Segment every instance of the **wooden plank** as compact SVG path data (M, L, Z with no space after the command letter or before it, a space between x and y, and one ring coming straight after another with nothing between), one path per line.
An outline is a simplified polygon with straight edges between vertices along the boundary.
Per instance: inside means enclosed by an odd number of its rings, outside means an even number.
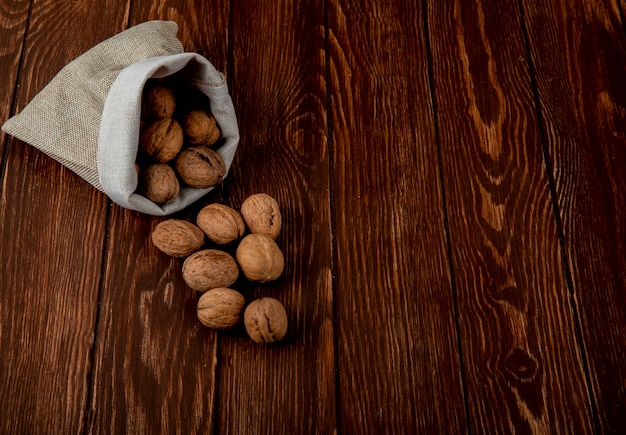
M623 381L626 377L626 357L621 350L626 343L626 332L620 319L626 318L626 193L626 89L623 84L626 73L626 43L619 11L612 1L580 2L538 2L522 1L537 85L545 140L547 145L550 165L549 171L553 174L564 235L564 247L571 275L573 296L579 316L589 368L600 433L626 433L626 416L623 411L626 401Z
M0 32L3 36L2 43L0 46L0 75L3 79L0 83L0 125L9 118L15 93L17 82L18 70L20 62L25 35L28 16L29 12L30 0L17 0L4 2L0 6ZM0 142L0 162L6 136L4 133L0 133L2 138Z
M97 346L91 399L89 405L88 433L209 433L214 425L214 400L217 341L215 332L202 327L196 316L197 294L187 287L181 275L182 260L170 258L158 251L151 242L150 235L155 226L164 219L140 214L113 204L109 232L109 242L101 304L101 313L97 330ZM208 58L219 69L224 71L227 57L228 1L206 3L197 1L134 2L130 13L131 25L154 19L177 21L179 28L178 36L186 51L194 51ZM194 212L184 210L174 217L192 220ZM215 195L211 195L207 201L220 199Z
M217 0L209 2L204 2L196 0L170 0L158 2L134 1L130 16L132 25L151 20L169 20L174 21L179 25L178 38L183 44L185 52L196 52L204 56L220 71L226 72L226 66L228 46L229 5L225 0Z
M7 144L6 167L0 201L0 259L0 345L3 350L0 356L0 433L78 433L83 428L88 390L87 385L98 299L101 263L106 221L106 198L73 173L33 148L12 138ZM66 64L105 38L124 22L124 2L116 2L100 7L85 1L74 2L61 8L53 1L38 1L32 6L17 99L17 113Z
M409 2L351 1L330 1L328 5L328 40L332 118L331 126L333 197L333 223L336 248L335 273L338 334L340 418L341 428L344 433L464 433L466 428L450 272L447 255L442 194L440 185L422 9Z
M454 273L458 303L465 385L472 433L591 433L593 425L585 377L572 316L539 134L519 12L516 1L492 2L473 0L449 2L428 1L428 19L432 49L434 86Z
M333 340L333 311L331 245L329 199L329 168L327 139L323 2L318 0L294 2L274 1L232 1L232 94L239 117L241 140L230 181L230 202L237 207L252 193L265 192L276 198L282 209L284 226L276 242L285 254L285 271L277 282L260 285L243 282L238 286L248 301L267 296L280 300L288 311L289 325L286 338L276 345L264 347L253 343L243 331L221 338L218 358L219 377L216 433L333 433L335 426L335 362Z
M89 404L89 433L148 433L152 431L198 433L210 431L213 419L214 362L216 345L214 333L202 329L196 318L197 297L183 282L181 272L182 260L172 259L157 251L150 241L149 235L158 221L114 206L111 218L110 240L97 334L97 348L93 379L93 395Z

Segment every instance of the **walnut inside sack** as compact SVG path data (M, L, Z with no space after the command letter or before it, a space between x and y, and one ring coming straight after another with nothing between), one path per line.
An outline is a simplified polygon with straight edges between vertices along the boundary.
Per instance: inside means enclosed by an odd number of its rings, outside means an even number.
M215 186L221 182L226 173L226 166L224 161L220 154L213 150L202 146L196 146L187 148L180 152L174 163L175 170L181 179L187 186L204 189Z
M211 114L203 110L191 110L182 117L181 125L182 125L184 135L191 145L196 145L211 146L220 138L220 131L215 119Z
M139 148L146 157L158 163L166 163L177 157L183 145L183 134L182 129L177 121L171 118L164 118L153 122L147 126L140 136Z
M210 110L210 100L205 94L187 82L185 76L175 75L161 79L151 79L146 83L142 97L139 142L135 166L139 176L136 192L159 205L169 204L180 194L181 188L186 186L203 189L215 186L221 182L226 172L224 160L216 151L205 148L216 143L221 134L220 128ZM167 168L153 169L153 164L170 164L177 182L171 177L171 173Z
M173 90L166 86L162 85L146 85L142 99L142 118L147 121L151 121L166 118L172 118L174 115L176 107L176 99Z
M180 194L180 184L174 171L169 165L161 163L155 163L148 166L140 171L139 190L145 197L158 204L166 204L171 202Z

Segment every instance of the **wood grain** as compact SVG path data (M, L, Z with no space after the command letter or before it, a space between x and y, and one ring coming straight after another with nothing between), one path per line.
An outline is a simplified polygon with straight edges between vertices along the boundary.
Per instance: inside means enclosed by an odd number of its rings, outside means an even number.
M0 416L0 433L76 433L82 429L88 391L87 384L97 307L106 217L106 198L73 173L33 148L12 138L8 143L5 174L0 202L1 242L0 291L0 345L3 351L0 357ZM66 64L107 36L123 22L124 3L117 2L109 8L98 8L85 1L78 1L59 9L57 2L41 1L34 4L31 11L17 98L17 113ZM81 23L81 38L75 38L75 23Z
M17 83L18 70L25 36L30 3L30 0L17 0L15 1L8 1L0 3L0 32L3 36L0 48L0 77L2 77L2 81L0 81L0 126L10 116ZM0 133L0 156L2 156L6 137L5 133Z
M258 286L241 279L233 285L250 301L261 296L275 297L286 305L290 323L286 340L270 347L255 345L243 328L217 333L201 326L196 317L196 295L181 280L181 260L168 258L150 243L150 233L161 220L119 208L68 169L21 141L2 134L0 142L0 433L626 433L626 358L621 351L626 341L626 241L624 220L626 199L626 1L510 0L399 1L355 0L226 0L100 1L4 0L0 8L0 121L19 111L71 60L101 41L134 24L153 19L175 20L185 49L202 54L227 75L241 130L240 146L227 181L205 199L173 217L192 220L203 205L217 201L238 208L249 194L264 191L276 197L283 208L284 228L277 241L285 254L286 268L279 281Z
M545 172L519 13L516 2L491 3L474 0L450 3L428 1L428 19L433 61L433 74L443 172L448 210L452 258L458 299L460 331L471 433L590 433L593 429L588 393L560 255L555 221L547 178Z
M333 310L328 144L327 140L323 2L315 0L295 3L288 1L232 1L232 93L239 120L241 141L229 183L229 202L237 207L252 193L265 192L277 198L283 214L283 228L277 242L285 256L285 270L277 282L261 285L241 282L238 287L249 302L260 297L273 297L282 302L288 312L289 326L285 339L276 345L263 347L252 342L244 331L221 337L218 357L219 377L216 433L333 433L336 427L335 359L333 341Z
M330 64L332 125L333 223L336 244L335 293L338 326L339 386L341 430L346 433L463 433L466 427L450 271L447 258L443 205L439 176L422 11L407 3L368 1L332 2L328 3L328 45Z
M625 195L626 177L626 89L623 85L626 74L626 43L619 11L612 1L585 3L523 1L543 123L543 128L560 211L564 237L564 247L571 276L573 293L580 321L593 389L593 397L601 433L622 433L626 431L626 417L622 409L626 404L626 390L615 381L626 377L626 358L621 350L626 343L626 334L619 319L626 317L626 240Z
M149 237L153 229L163 219L139 214L113 205L108 232L109 239L99 321L96 333L97 347L92 387L93 392L89 405L88 433L210 433L214 425L215 378L217 342L216 332L203 328L195 316L198 294L185 285L181 274L182 260L168 257L155 248ZM179 26L178 36L186 51L194 51L207 57L219 70L225 68L227 56L228 2L212 2L210 6L202 1L167 1L157 3L133 2L130 25L154 19L175 20ZM191 220L197 210L193 208L173 217ZM212 194L206 201L220 199Z
M99 321L96 334L97 348L89 414L88 433L141 433L164 432L206 433L212 429L212 418L215 362L215 333L202 329L196 318L197 296L185 285L181 275L182 260L172 259L161 253L152 244L149 235L157 223L157 219L130 212L114 205L109 232L109 245Z
M135 25L148 20L168 20L175 21L179 27L177 37L183 43L185 52L197 52L205 57L220 71L226 72L226 67L228 55L228 49L229 3L223 0L213 0L206 2L195 0L164 0L166 1L155 2L133 1L130 17L130 23Z

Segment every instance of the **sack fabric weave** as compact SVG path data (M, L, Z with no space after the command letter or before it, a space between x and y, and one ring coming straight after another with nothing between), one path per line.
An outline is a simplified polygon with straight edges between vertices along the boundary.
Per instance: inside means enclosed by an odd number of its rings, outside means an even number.
M228 174L239 140L236 116L223 75L205 58L195 53L186 53L176 35L179 26L173 21L149 21L130 28L98 44L65 66L32 100L20 113L6 121L2 127L3 131L35 147L70 169L96 188L104 192L115 202L124 207L153 215L165 215L181 210L207 193L210 189L182 188L179 196L174 202L161 206L135 193L138 179L134 164L138 149L142 90L148 79L166 77L175 73L184 77L187 82L208 96L211 110L222 132L223 144L216 150L224 159Z

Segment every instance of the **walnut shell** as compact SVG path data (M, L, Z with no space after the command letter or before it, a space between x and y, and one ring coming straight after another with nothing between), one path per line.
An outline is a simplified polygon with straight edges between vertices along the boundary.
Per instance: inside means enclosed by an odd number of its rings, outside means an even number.
M176 105L174 92L168 87L161 85L158 85L145 89L142 101L142 117L149 121L165 118L169 118L173 117L175 111Z
M261 283L277 279L281 274L284 268L284 258L282 253L275 241L267 235L261 234L250 234L242 239L236 251L236 257L243 273L249 280Z
M288 321L286 311L283 305L276 299L266 297L254 301L249 304L244 313L244 324L247 332L251 339L260 344L268 344L282 339L286 334L288 326Z
M203 230L208 239L218 244L227 244L240 238L245 233L245 224L240 214L234 209L225 205L216 203L207 205L198 214L196 222L197 226Z
M171 161L177 156L181 149L183 144L183 136L182 129L176 120L170 118L166 118L155 121L146 127L146 129L141 133L139 146L140 150L149 158L159 163L165 163Z
M173 169L169 165L161 163L157 163L148 166L140 172L139 190L145 197L158 204L166 204L171 202L180 194L180 184Z
M197 305L197 315L199 320L203 325L214 329L223 330L230 329L238 325L242 320L245 304L245 298L238 292L228 288L215 288L203 293L199 299Z
M201 229L189 222L181 220L169 219L158 224L153 231L151 236L153 244L160 250L166 254L175 257L186 257L201 249L204 243L204 234Z
M267 194L263 193L258 193L250 196L244 201L241 207L241 214L251 233L257 233L267 235L275 240L279 234L282 227L282 217L278 203L274 198Z
M225 163L221 156L215 151L202 146L197 146L184 149L177 158L174 165L177 173L183 182L187 185L191 187L204 189L215 186L221 182L226 173L226 168Z
M234 283L237 279L239 274L239 269L233 257L227 253L216 249L206 249L197 252L188 257L183 263L182 272L183 278L187 285L194 290L202 292L221 287L228 287Z
M220 138L220 132L215 119L212 115L202 110L191 110L185 114L181 122L184 134L191 145L196 145L211 146Z

